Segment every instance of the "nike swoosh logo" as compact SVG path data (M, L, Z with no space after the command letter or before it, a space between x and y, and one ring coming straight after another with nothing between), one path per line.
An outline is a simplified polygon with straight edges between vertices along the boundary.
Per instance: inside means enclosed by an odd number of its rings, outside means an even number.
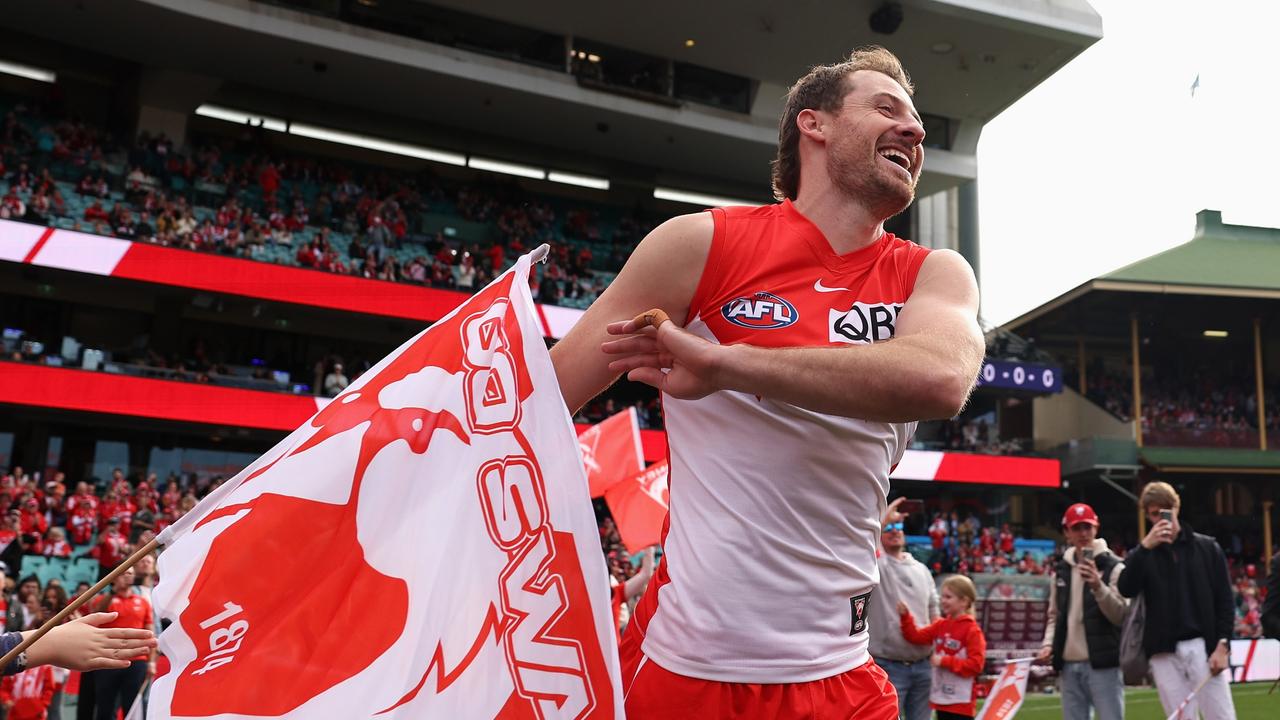
M823 285L820 279L815 281L814 287L815 291L827 293L834 292L849 291L849 288L839 287L828 287Z

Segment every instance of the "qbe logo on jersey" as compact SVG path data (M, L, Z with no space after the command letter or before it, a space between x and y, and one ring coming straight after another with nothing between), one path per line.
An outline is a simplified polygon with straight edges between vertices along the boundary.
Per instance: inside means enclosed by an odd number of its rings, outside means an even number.
M729 301L722 308L722 314L726 320L738 326L755 329L775 329L790 326L798 320L798 311L792 303L772 293L761 291L749 297L739 297Z
M847 311L833 309L829 310L829 341L856 344L866 344L889 339L894 336L896 319L904 306L900 304L870 304L857 302Z

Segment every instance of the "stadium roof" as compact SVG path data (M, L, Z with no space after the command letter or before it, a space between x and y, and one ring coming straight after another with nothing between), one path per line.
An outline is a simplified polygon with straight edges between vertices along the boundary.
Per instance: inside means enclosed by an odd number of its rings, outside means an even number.
M1203 210L1197 214L1196 233L1190 241L1091 280L1003 325L1003 329L1014 331L1098 292L1127 293L1265 299L1280 299L1280 229L1223 224L1220 210Z
M1225 225L1219 211L1204 210L1197 214L1196 234L1191 241L1131 264L1102 276L1101 280L1164 285L1183 285L1224 289L1232 288L1272 290L1280 289L1280 229Z
M945 120L931 135L948 140L929 152L919 191L921 197L977 178L976 147L983 125L1102 37L1102 22L1086 0L909 0L899 3L903 18L889 33L871 31L869 17L886 4L881 0L759 2L656 0L640 5L581 0L537 4L512 0L388 0L349 4L331 0L200 0L117 0L111 3L49 0L7 5L0 26L19 31L6 40L6 58L54 69L74 83L109 87L119 77L139 76L140 103L184 115L205 103L408 142L590 174L621 173L639 185L660 184L737 197L767 198L769 166L775 152L778 119L787 86L812 64L836 60L858 45L880 43L898 52L919 88L916 101L922 114ZM564 42L589 41L749 79L753 84L749 112L736 112L696 102L658 102L585 84L562 68L535 67L466 46L450 46L347 22L338 7L410 18L393 30L408 24L429 5L478 17L498 35L528 28L562 37Z

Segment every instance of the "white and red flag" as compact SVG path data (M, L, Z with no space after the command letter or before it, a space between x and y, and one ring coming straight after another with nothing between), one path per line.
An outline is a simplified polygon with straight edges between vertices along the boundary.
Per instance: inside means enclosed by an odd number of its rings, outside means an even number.
M617 527L619 535L629 553L635 554L647 547L660 543L664 523L669 510L668 462L663 460L610 487L604 496Z
M616 483L628 479L644 469L644 459L639 430L638 416L633 406L588 428L578 436L589 485L589 492L592 498L601 496Z
M161 578L154 597L161 615L173 621L159 642L173 669L153 683L148 718L343 718L591 719L623 716L606 572L575 434L537 323L528 289L529 255L507 273L368 371L316 415L162 534Z
M976 720L1008 720L1013 718L1025 699L1027 681L1032 658L1022 658L1008 661L1003 672L993 685Z

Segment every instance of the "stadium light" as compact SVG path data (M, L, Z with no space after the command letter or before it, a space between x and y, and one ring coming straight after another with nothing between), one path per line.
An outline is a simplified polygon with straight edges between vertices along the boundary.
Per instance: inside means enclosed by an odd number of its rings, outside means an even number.
M716 196L693 192L661 187L654 187L653 198L667 200L705 207L710 207L744 205L756 205L760 203L742 199Z
M539 168L502 161L472 156L468 160L467 166L474 169L541 180L546 178L546 171Z
M41 82L52 83L56 83L56 73L53 71L18 63L0 60L0 73L21 77Z
M548 173L547 180L554 182L601 190L609 190L610 186L610 181L606 178L601 178L562 172L553 170Z
M302 137L367 149L457 166L466 166L466 157L461 154L360 135L305 124L295 123L289 126L289 133Z
M1217 330L1207 329L1203 331L1204 337L1213 338L1226 338L1230 334L1225 330Z
M196 109L195 114L199 116L212 118L240 125L259 126L271 131L287 132L287 126L284 120L272 117L251 115L245 112L214 105L203 104Z

